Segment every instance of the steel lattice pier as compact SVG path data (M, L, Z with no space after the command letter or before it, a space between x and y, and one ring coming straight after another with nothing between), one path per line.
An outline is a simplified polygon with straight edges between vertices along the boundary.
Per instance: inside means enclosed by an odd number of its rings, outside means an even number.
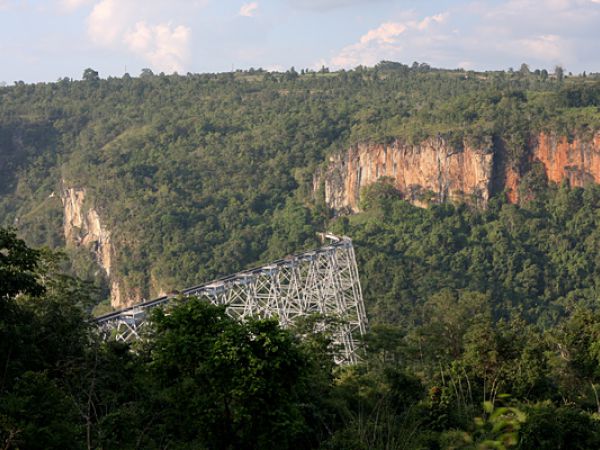
M248 270L198 286L183 290L180 294L186 297L197 297L218 305L225 305L229 316L242 320L250 317L267 318L276 318L282 327L288 327L299 318L318 313L323 319L317 323L323 328L329 327L336 350L336 362L340 364L353 364L359 360L359 337L365 334L367 322L353 245L350 238L324 234L331 244L316 250L295 254L264 266ZM144 328L149 310L166 305L173 297L166 296L102 316L94 320L106 338L113 337L120 341L128 342L139 338L140 331Z

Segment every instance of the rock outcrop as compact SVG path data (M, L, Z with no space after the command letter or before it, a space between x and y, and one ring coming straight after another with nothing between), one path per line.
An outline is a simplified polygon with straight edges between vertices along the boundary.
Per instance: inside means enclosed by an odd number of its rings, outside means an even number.
M557 136L541 133L535 140L532 151L533 160L541 162L545 168L548 180L558 183L568 179L571 186L583 186L587 183L600 183L600 132L591 139L584 139L577 137L570 141L564 136Z
M377 144L360 144L330 158L329 166L314 177L314 191L319 190L323 185L326 204L338 212L358 212L361 189L384 177L388 177L408 201L421 206L427 203L448 201L464 201L484 208L490 197L496 193L504 191L509 201L516 203L519 198L519 185L528 168L519 168L507 162L508 158L501 143L495 146L476 148L466 144L455 146L440 138L430 138L417 145L407 145L398 140L389 145ZM587 182L600 183L600 133L595 134L591 139L576 138L570 141L566 137L541 133L532 139L525 159L530 167L535 163L542 163L549 181L557 183L567 179L572 186L584 186Z
M82 246L89 250L105 273L111 285L111 304L115 307L124 306L118 281L112 276L113 262L113 250L111 234L102 223L96 209L86 204L86 190L82 188L63 188L61 197L64 211L64 235L67 246Z
M315 178L315 189L319 188L320 183L324 181L325 199L328 205L338 211L346 210L357 212L359 208L360 192L362 188L371 184L383 177L389 177L408 200L418 205L427 201L466 200L485 206L490 196L494 157L492 148L477 149L466 145L461 148L454 147L444 140L431 138L418 145L406 145L399 141L389 145L377 145L361 144L351 147L348 151L331 158L329 167Z

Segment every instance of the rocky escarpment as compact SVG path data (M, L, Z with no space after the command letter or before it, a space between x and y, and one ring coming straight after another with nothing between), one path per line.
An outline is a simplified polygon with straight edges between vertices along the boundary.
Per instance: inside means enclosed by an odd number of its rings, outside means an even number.
M67 246L79 246L84 247L90 251L110 282L111 292L111 304L115 307L124 306L119 283L113 275L113 246L110 232L102 223L96 209L86 204L86 190L82 188L68 188L64 187L61 196L64 213L64 235Z
M545 168L546 174L550 181L557 182L568 180L572 186L583 186L587 183L600 183L600 133L595 134L592 139L583 139L579 137L570 140L565 136L559 136L541 133L534 142L532 155L534 160L542 163Z
M512 165L501 142L494 146L474 147L467 144L453 145L441 138L430 138L417 145L408 145L399 140L388 145L378 144L360 144L330 158L329 165L314 177L314 191L324 188L325 201L334 211L358 212L361 189L384 177L388 177L407 200L417 205L423 205L430 202L463 201L484 207L493 193L505 191L509 202L519 201L519 186L528 169L536 163L541 164L549 181L556 182L568 180L572 186L584 186L587 182L600 183L600 132L590 138L577 138L570 140L564 136L542 133L532 138L525 157L525 169Z
M318 189L320 183L324 181L325 199L328 205L337 211L346 210L357 212L359 208L360 192L362 188L371 184L383 177L389 177L408 200L418 205L422 204L427 200L440 201L469 199L484 206L490 197L493 166L493 148L476 148L466 145L460 148L451 145L442 138L431 138L418 145L408 145L398 141L388 145L359 144L352 147L346 152L333 156L327 169L315 177L314 188Z

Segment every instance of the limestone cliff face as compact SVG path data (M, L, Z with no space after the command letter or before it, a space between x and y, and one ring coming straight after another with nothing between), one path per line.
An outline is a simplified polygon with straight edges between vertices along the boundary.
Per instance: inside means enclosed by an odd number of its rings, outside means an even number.
M86 193L85 189L68 188L63 190L62 200L64 211L64 233L67 244L79 246L84 246L91 249L96 256L99 264L104 270L109 277L112 263L111 252L111 241L110 234L102 225L98 214L96 210L92 208L85 209L84 204Z
M565 136L558 136L542 133L534 140L532 154L533 161L541 162L545 168L548 179L558 183L568 179L571 186L583 186L587 183L600 183L600 133L595 134L593 138L585 140L577 137L570 142Z
M600 183L600 133L596 133L591 137L576 137L570 140L565 136L559 136L554 134L540 133L531 139L527 157L530 168L535 164L541 165L549 182L560 183L567 180L571 187L582 187L590 183ZM519 189L523 176L527 173L526 169L520 173L513 167L496 167L494 172L499 172L503 182L499 189L506 191L508 200L513 203L519 203Z
M86 190L81 188L63 188L61 197L64 210L64 234L67 245L74 246L83 246L91 251L99 265L104 271L111 284L111 304L115 307L124 306L118 281L111 277L111 272L113 268L113 250L111 234L101 222L98 212L85 204Z
M326 203L336 211L358 212L361 189L384 177L389 177L407 200L418 206L429 202L462 201L484 207L492 194L505 191L509 201L515 203L519 201L519 187L527 169L519 169L508 163L505 147L500 142L493 148L475 148L465 144L458 148L441 139L430 138L418 145L407 145L398 140L391 145L371 144L360 144L330 158L329 166L313 178L315 192L323 184ZM567 179L572 186L583 186L587 183L600 183L600 133L596 133L593 138L569 140L565 137L541 133L530 140L527 158L530 167L535 163L542 163L549 181L558 183Z
M323 181L326 203L335 210L357 212L361 189L384 177L392 178L397 189L403 193L406 199L420 206L427 201L466 200L482 206L486 205L490 195L493 167L493 152L491 148L475 148L465 145L459 149L452 146L445 140L431 138L418 145L406 145L399 141L389 145L360 144L352 147L348 151L331 158L329 167L322 173L316 176L314 182L315 191Z

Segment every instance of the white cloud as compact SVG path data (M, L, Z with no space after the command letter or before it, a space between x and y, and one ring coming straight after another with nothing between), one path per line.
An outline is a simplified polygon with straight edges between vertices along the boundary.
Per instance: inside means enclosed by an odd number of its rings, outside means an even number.
M399 22L387 22L361 36L358 43L347 46L336 56L332 59L331 64L334 68L345 67L353 67L359 65L372 65L384 59L399 59L405 53L405 49L418 43L430 39L429 43L434 45L436 40L444 40L442 34L438 34L434 40L427 34L430 29L444 23L449 16L448 12L426 17L420 21L412 19Z
M88 18L88 34L94 43L105 46L109 46L116 43L122 36L129 23L134 12L133 7L135 6L133 1L129 0L103 0L96 4Z
M370 30L364 35L360 38L360 44L366 44L372 41L375 41L381 43L391 43L395 42L398 36L406 31L407 27L405 24L399 23L385 23L376 29Z
M169 73L175 71L179 72L183 71L186 63L189 58L189 44L191 32L190 28L181 25L174 27L169 24L148 25L146 22L138 22L133 30L126 33L124 37L124 42L131 51L142 56L153 66Z
M252 17L256 14L258 7L259 6L257 2L250 2L252 3L247 3L242 5L239 11L239 15L246 17Z
M516 43L528 54L534 55L538 58L551 61L559 61L565 55L566 45L560 36L556 35L543 35L517 40Z
M167 72L184 71L190 57L191 29L183 25L173 25L171 21L160 21L170 9L163 8L158 0L100 0L94 7L87 20L87 29L90 39L96 44L107 48L118 49L123 48L144 59L154 69Z
M505 0L492 7L488 2L475 0L457 5L445 13L420 18L413 12L406 12L397 20L387 21L379 26L365 32L355 43L345 46L330 59L329 65L336 68L347 68L359 65L372 65L384 59L400 61L410 64L413 60L426 62L439 67L458 67L481 69L505 68L526 62L533 68L551 68L557 64L591 70L590 64L597 66L596 54L600 53L600 0L550 0L543 2L536 0Z

